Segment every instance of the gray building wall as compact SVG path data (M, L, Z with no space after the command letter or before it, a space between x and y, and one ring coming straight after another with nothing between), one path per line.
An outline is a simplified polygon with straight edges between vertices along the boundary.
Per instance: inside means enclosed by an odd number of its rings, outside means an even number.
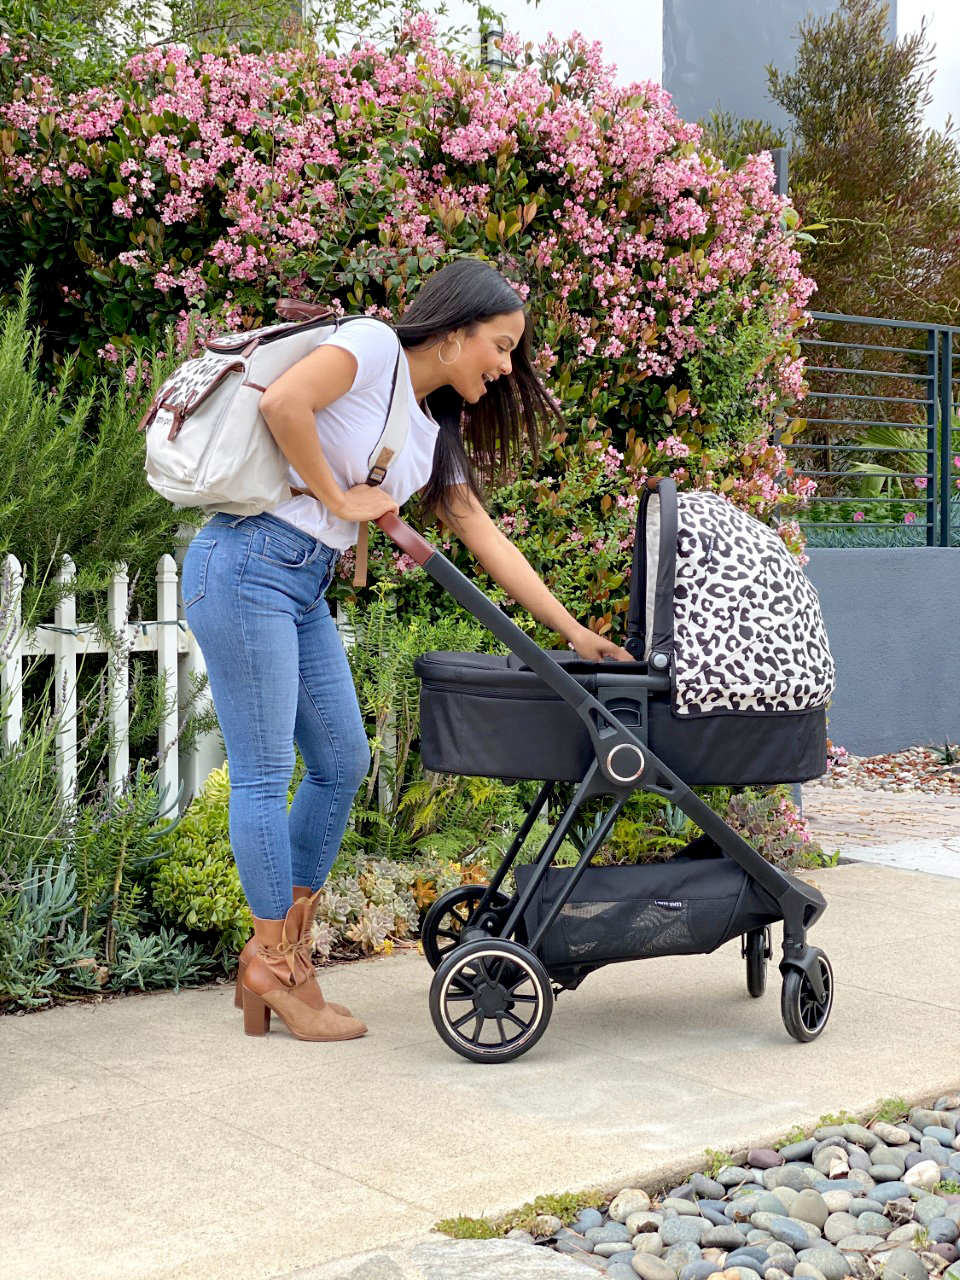
M829 738L856 755L875 755L917 745L960 741L960 550L943 548L865 549L809 548L807 574L818 593L837 669L837 688L829 714Z
M823 16L837 8L836 0L663 0L663 85L672 95L680 117L692 121L705 118L718 106L743 118L761 118L781 127L788 123L785 112L768 98L766 66L771 63L781 70L792 68L795 58L797 25L809 15ZM889 0L891 36L896 34L896 0Z

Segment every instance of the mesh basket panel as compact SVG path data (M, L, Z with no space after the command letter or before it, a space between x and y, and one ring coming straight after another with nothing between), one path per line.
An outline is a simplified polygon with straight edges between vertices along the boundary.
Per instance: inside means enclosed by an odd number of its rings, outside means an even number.
M661 956L689 954L712 950L716 945L731 915L736 899L726 898L711 902L702 901L664 902L631 899L611 902L571 902L564 905L556 923L545 940L544 959L547 963L585 963L630 958L649 958Z

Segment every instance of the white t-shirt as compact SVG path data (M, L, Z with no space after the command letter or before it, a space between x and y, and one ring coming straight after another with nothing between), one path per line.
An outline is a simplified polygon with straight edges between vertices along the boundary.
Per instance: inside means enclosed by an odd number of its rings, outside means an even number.
M370 456L382 433L389 405L399 339L385 324L372 317L361 317L343 325L321 345L340 347L353 353L359 366L351 389L315 415L319 439L326 459L339 486L343 491L365 482L370 468ZM381 487L402 506L431 477L439 425L420 408L415 396L406 355L401 354L399 375L407 384L409 407L409 428L404 446L391 463ZM270 512L328 545L345 551L356 545L360 525L336 517L319 501L308 496L295 496ZM291 487L306 488L305 482L291 466L289 474Z

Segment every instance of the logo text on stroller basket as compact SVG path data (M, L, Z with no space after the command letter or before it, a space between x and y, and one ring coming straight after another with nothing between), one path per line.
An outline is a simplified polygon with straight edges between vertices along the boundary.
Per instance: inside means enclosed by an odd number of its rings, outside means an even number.
M675 901L655 900L655 906L672 910L683 910L684 903L680 901Z

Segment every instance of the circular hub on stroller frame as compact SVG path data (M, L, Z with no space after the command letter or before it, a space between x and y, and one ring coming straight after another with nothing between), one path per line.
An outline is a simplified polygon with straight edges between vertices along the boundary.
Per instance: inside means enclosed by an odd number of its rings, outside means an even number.
M612 778L619 782L630 783L637 781L643 773L645 766L645 762L643 754L639 748L629 743L621 743L609 752L606 759L606 768ZM615 759L617 763L616 769L614 765Z

